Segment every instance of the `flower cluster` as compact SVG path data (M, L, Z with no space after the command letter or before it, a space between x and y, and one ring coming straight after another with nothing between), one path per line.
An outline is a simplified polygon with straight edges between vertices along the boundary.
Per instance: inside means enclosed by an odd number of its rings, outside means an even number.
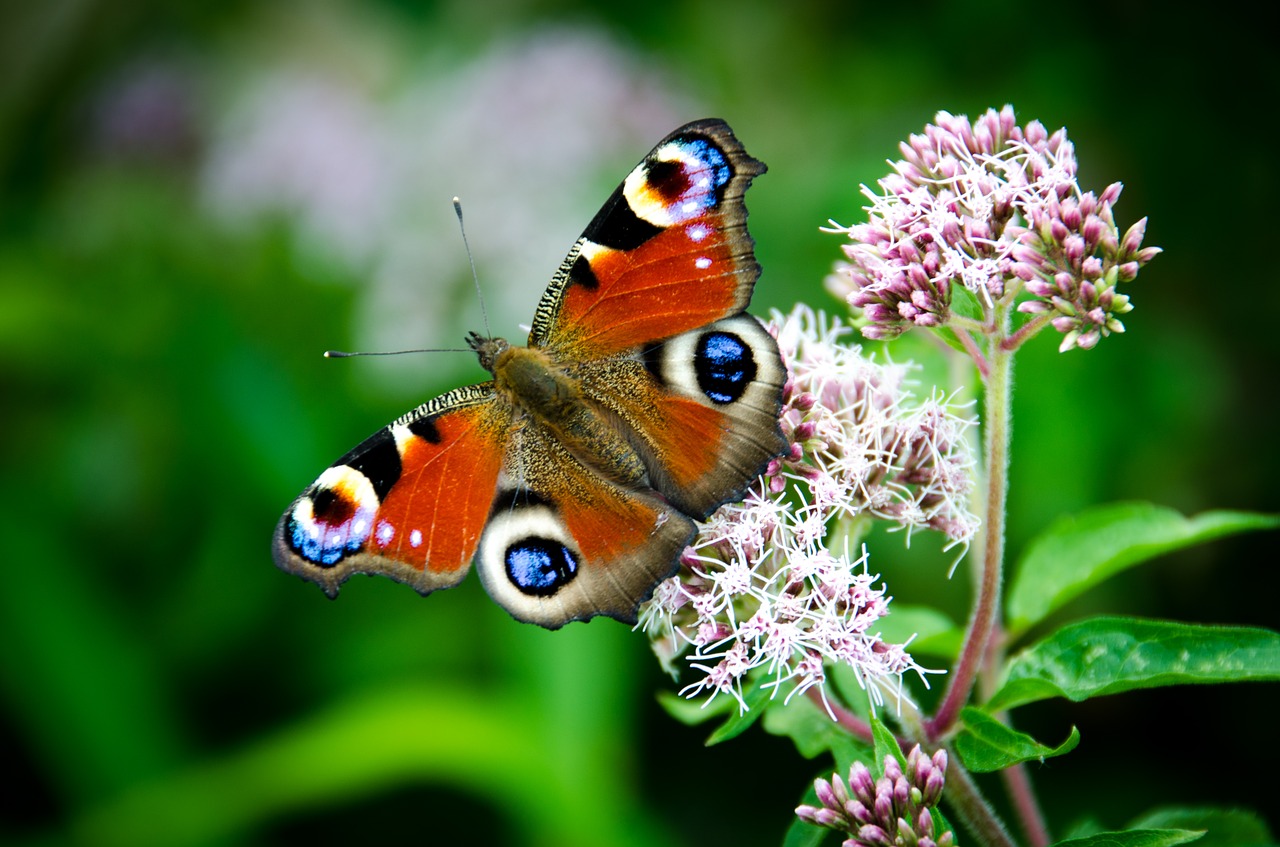
M1022 312L1058 314L1051 325L1068 336L1062 348L1091 346L1103 335L1124 329L1115 316L1131 309L1128 298L1113 291L1118 283L1132 281L1140 267L1160 252L1158 248L1141 248L1145 218L1121 237L1110 209L1121 192L1118 182L1098 196L1080 191L1074 149L1063 128L1050 135L1038 120L1020 128L1010 105L998 112L992 109L975 121L941 111L921 135L913 135L899 147L904 158L893 164L894 173L877 182L882 194L863 185L862 192L870 201L868 223L845 227L832 222L832 231L847 234L853 242L843 248L848 260L829 284L863 313L868 323L861 330L870 339L890 339L915 326L938 327L951 321L954 286L972 291L983 309L1026 288L1036 299L1020 305Z
M951 847L954 843L953 833L949 830L935 838L935 826L930 809L937 804L944 788L947 759L946 751L940 749L930 758L916 745L908 754L905 771L894 756L886 756L884 775L878 780L873 779L867 767L859 761L851 767L848 784L836 772L830 782L820 778L815 781L815 788L821 807L802 805L795 810L802 820L851 835L843 843L844 847Z
M1039 315L1052 315L1050 322L1064 337L1059 349L1064 352L1074 347L1089 349L1109 333L1125 331L1117 316L1133 309L1128 297L1115 291L1118 283L1133 281L1140 268L1161 252L1159 247L1142 247L1147 218L1137 221L1120 239L1111 209L1123 187L1115 182L1098 197L1091 192L1079 196L1053 197L1026 209L1030 226L1019 230L1019 245L1014 252L1013 273L1025 282L1025 289L1037 298L1020 303L1019 311Z
M905 388L907 366L874 363L838 340L851 330L802 306L786 316L775 314L773 327L789 371L781 423L790 451L774 462L743 503L725 505L711 517L685 555L682 571L662 584L641 611L641 624L668 671L682 654L701 677L684 688L685 696L729 694L745 709L743 686L749 672L761 668L761 687L775 693L786 684L789 698L816 685L825 697L826 663L845 664L878 703L883 685L900 694L904 672L925 673L900 645L885 643L874 626L888 612L889 599L866 569L866 554L851 560L847 548L878 518L904 530L931 529L944 533L953 544L966 544L978 523L966 508L974 464L965 434L972 421L960 417L937 397L914 404Z

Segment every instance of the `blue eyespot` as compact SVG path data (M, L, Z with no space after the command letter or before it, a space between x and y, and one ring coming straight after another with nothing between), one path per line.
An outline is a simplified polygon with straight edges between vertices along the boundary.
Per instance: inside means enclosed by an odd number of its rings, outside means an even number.
M575 577L578 567L578 563L572 552L559 541L540 537L531 537L522 539L508 547L504 556L504 563L509 579L523 593L538 596L552 595Z
M288 523L288 533L293 550L310 562L325 567L333 566L349 554L360 550L368 536L369 516L358 516L338 525L330 525L320 521L306 522L291 516Z
M348 555L362 549L372 530L377 508L377 501L368 480L350 467L339 466L326 471L330 482L318 482L309 493L297 501L287 520L286 535L292 550L306 560L322 567L332 567Z
M703 163L713 174L714 187L718 189L726 184L731 176L730 166L721 150L704 139L692 139L681 144L684 152ZM714 202L714 197L710 200Z
M699 337L695 358L695 369L699 386L707 397L716 403L725 404L738 400L755 378L757 370L751 350L738 335L725 332L708 332Z

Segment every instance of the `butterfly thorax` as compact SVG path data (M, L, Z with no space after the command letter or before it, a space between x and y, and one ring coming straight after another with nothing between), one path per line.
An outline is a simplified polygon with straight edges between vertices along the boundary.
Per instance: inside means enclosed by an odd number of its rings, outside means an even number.
M549 430L576 456L608 477L624 484L634 484L645 480L646 470L640 457L610 421L584 396L579 381L566 372L545 349L533 347L514 347L504 343L493 359L494 386L497 393L539 425ZM485 352L478 350L483 365Z

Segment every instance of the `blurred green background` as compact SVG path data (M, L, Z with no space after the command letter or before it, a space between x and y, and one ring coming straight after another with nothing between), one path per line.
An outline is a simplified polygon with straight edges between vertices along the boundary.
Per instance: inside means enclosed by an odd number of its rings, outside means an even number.
M449 201L460 194L494 329L515 337L564 252L620 177L660 136L687 119L721 115L770 170L747 198L763 271L754 311L804 300L839 312L820 287L841 243L817 227L860 218L859 184L881 177L899 142L943 109L972 115L1007 102L1075 140L1086 189L1124 180L1121 225L1150 214L1147 242L1167 249L1134 283L1127 334L1063 357L1047 333L1018 358L1010 539L1013 552L1053 518L1100 501L1146 498L1191 513L1213 507L1276 511L1276 318L1280 307L1273 251L1277 69L1270 33L1244 8L1222 3L1185 13L1135 4L736 2L161 3L154 0L52 0L0 6L0 510L6 578L0 599L0 746L10 788L0 795L0 842L28 844L290 844L295 843L778 844L807 781L825 767L758 729L715 749L662 713L654 693L670 689L640 636L608 620L551 633L512 622L474 581L426 600L385 580L355 580L336 603L272 567L267 542L280 511L319 470L376 428L442 390L480 377L469 355L326 362L322 349L456 345L480 320ZM1275 687L1171 689L1026 710L1022 726L1056 744L1075 723L1084 736L1076 753L1032 770L1055 828L1091 813L1112 827L1159 802L1250 804L1272 815ZM1127 573L1062 617L1100 611L1276 627L1274 535L1219 542ZM900 602L934 602L963 619L968 586L927 538L905 552L898 536L873 539L872 562Z

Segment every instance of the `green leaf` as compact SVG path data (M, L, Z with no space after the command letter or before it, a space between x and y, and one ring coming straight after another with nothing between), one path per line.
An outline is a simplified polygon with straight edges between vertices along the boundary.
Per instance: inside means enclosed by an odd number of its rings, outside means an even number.
M1119 572L1164 553L1234 533L1280 527L1280 517L1242 512L1214 511L1187 518L1173 510L1146 503L1120 503L1097 507L1073 516L1062 517L1028 545L1017 566L1008 597L1006 616L1011 637L1018 635L1078 595Z
M967 769L976 772L993 772L1021 762L1044 759L1065 754L1074 749L1079 741L1079 731L1073 726L1068 738L1056 748L1041 744L1033 738L1002 723L980 709L965 707L961 714L965 730L955 738L955 746Z
M879 634L887 643L900 644L910 641L908 649L913 656L928 654L952 660L958 653L963 634L951 619L941 611L927 606L917 606L893 603L889 614L879 622Z
M743 698L746 708L732 711L724 723L709 736L705 744L709 747L736 737L745 731L759 719L769 705L770 695L773 689L766 690L757 684L749 686L744 693Z
M684 725L694 726L728 714L735 704L731 699L719 698L704 706L704 701L690 700L665 689L656 694L660 706L673 718Z
M1136 689L1171 685L1280 680L1280 634L1260 628L1210 626L1121 617L1097 617L1066 626L1009 660L1003 684L985 707L990 713L1050 697L1063 697L1074 701Z
M834 757L836 769L846 773L854 760L868 761L871 757L871 749L869 745L852 735L833 720L817 705L806 698L795 698L789 703L778 703L766 710L762 723L763 729L771 734L791 738L799 753L806 758L812 758L829 753Z
M1204 835L1203 831L1193 831L1178 829L1141 829L1098 833L1093 835L1056 842L1052 847L1169 847L1195 841Z
M1274 847L1275 842L1265 821L1255 813L1247 810L1206 807L1166 808L1151 811L1135 820L1131 825L1135 828L1173 828L1208 831L1197 847Z
M870 769L877 780L884 775L884 763L887 756L893 756L906 771L906 758L893 734L873 712L870 719L874 743L874 760Z

